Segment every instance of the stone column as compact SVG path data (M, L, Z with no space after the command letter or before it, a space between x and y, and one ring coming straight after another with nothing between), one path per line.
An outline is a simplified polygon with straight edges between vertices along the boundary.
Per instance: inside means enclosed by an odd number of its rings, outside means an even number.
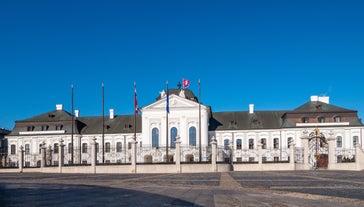
M96 139L95 137L91 139L91 163L92 173L96 174L96 164L97 160L96 149Z
M229 158L231 166L233 165L234 159L234 145L233 140L230 140L229 145L230 153L230 157ZM234 136L232 136L232 139L234 139Z
M46 166L46 146L44 141L41 146L41 169L45 168Z
M18 152L18 162L19 172L21 173L23 172L24 160L24 149L22 145L21 145Z
M63 142L65 141L61 139L59 141L59 150L58 157L59 155L58 159L59 173L62 173L62 168L64 165L64 146L65 146Z
M181 151L180 147L181 141L180 136L177 136L176 139L175 143L176 147L175 151L176 155L176 165L177 173L181 173L181 156L180 158Z
M330 131L329 136L327 139L328 143L328 169L332 169L334 168L336 164L335 149L335 140L336 140L334 136L334 134L335 133L331 132Z
M137 145L136 137L133 137L135 138L131 140L131 145L132 149L130 150L132 150L131 157L131 173L136 173L136 143Z
M289 163L291 164L292 170L295 170L295 157L294 150L295 144L292 140L289 144L289 156L290 158Z
M301 138L302 146L304 150L304 156L303 154L304 160L304 168L305 170L309 170L310 166L309 168L309 138L307 134L308 133L306 129L303 133L303 136Z
M355 147L355 161L357 166L357 170L359 171L364 169L364 153L360 145L361 144L356 144Z
M258 151L258 164L261 165L262 165L263 158L262 143L260 142L257 143Z
M212 136L211 140L210 145L211 143L212 151L211 158L212 172L217 172L217 162L216 164L217 160L217 142L214 136L213 138Z

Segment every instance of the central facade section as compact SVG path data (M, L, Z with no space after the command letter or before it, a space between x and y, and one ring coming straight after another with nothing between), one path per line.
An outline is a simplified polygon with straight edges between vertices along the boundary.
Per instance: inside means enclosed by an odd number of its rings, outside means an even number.
M206 149L209 143L208 140L208 123L211 115L209 107L203 106L189 89L174 89L167 92L169 93L161 92L159 97L157 97L157 101L141 109L142 115L142 127L143 147L150 146L155 152L151 154L153 162L158 162L165 161L168 156L168 161L173 161L175 145L175 142L178 136L181 142L182 154L182 161L188 162L191 161L208 161L208 154L206 153Z

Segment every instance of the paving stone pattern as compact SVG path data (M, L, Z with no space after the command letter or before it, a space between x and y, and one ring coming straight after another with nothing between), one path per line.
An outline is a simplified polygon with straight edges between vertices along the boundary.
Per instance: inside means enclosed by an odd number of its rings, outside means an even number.
M200 173L190 174L50 174L28 173L0 173L0 206L149 206L220 206L224 207L237 206L247 206L252 207L259 206L287 206L291 207L300 206L321 206L325 207L342 206L364 206L364 172L328 171L318 171L261 172Z

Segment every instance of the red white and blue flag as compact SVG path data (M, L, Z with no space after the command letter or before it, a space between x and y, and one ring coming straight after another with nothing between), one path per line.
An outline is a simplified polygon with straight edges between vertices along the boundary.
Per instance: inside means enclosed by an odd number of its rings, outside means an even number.
M186 88L190 86L190 80L184 79L183 80L183 88Z

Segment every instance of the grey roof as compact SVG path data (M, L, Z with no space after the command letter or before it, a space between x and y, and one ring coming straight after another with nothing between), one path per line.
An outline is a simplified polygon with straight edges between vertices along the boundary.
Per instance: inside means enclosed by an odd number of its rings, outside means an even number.
M286 111L256 111L251 114L247 111L242 111L238 112L217 112L213 113L210 119L209 131L220 130L239 130L260 129L276 129L281 127L282 123L282 117Z
M110 119L109 117L105 117L104 119L105 127L104 132L105 134L120 133L133 133L135 129L134 122L134 115L119 115L114 117L114 119ZM85 126L80 133L85 134L101 134L102 132L102 116L95 116L93 117L85 117L79 118L79 122L80 121L85 124ZM141 132L141 116L137 114L136 119L136 132L139 133Z
M346 109L344 108L318 101L310 101L306 103L297 108L290 112L293 112L331 112L336 111L345 112L354 111L352 110Z
M32 117L24 120L18 121L16 122L54 122L61 121L72 120L72 116L69 112L62 110L55 110L43 114Z
M62 124L63 128L66 132L68 134L72 133L72 114L66 111L60 110L52 111L26 119L17 121L13 130L9 135L12 136L19 135L19 132L23 131L27 131L28 126L35 126L34 131L41 131L42 125L49 125L50 129L48 130L55 130L55 124ZM104 120L105 127L104 134L117 133L133 133L135 128L134 123L134 115L121 115L113 117L115 119L110 119L108 115ZM76 134L98 134L102 133L102 116L94 116L92 117L75 117L74 132ZM136 115L136 132L139 133L141 132L141 119L140 115ZM54 126L51 124L54 123Z
M198 99L191 90L188 89L168 89L169 95L173 95L172 94L179 96L179 95L181 91L182 90L186 91L185 92L185 98L193 101L198 102ZM160 100L161 99L161 95L159 95L156 99L156 100Z

